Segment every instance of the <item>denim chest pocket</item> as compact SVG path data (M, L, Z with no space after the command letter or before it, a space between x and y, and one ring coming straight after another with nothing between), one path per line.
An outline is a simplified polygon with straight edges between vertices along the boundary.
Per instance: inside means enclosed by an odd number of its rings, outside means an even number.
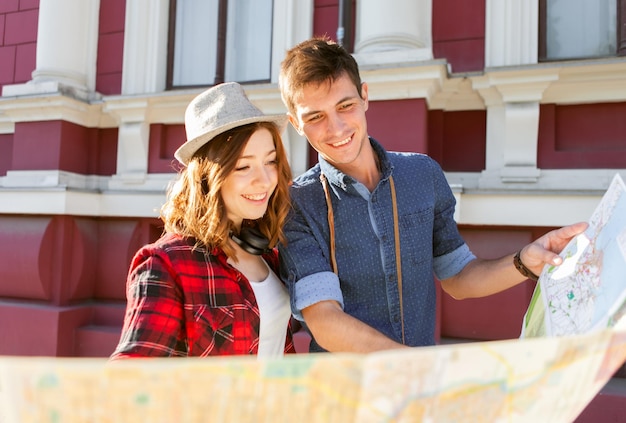
M400 234L402 245L402 251L403 257L408 258L411 265L417 265L425 261L432 259L433 251L433 225L434 219L432 206L410 214L399 216Z

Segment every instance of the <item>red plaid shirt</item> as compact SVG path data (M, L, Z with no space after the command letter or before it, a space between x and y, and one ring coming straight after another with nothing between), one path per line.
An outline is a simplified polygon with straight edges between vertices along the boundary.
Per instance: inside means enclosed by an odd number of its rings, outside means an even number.
M185 240L179 236L167 234L157 241L140 249L132 261L127 282L127 307L120 341L111 358L157 356L195 356L256 354L258 349L260 321L259 310L253 291L246 277L227 263L227 256L219 249L215 249L209 254L193 248L194 240ZM278 254L275 250L263 257L278 275ZM295 353L290 325L286 331L285 353Z

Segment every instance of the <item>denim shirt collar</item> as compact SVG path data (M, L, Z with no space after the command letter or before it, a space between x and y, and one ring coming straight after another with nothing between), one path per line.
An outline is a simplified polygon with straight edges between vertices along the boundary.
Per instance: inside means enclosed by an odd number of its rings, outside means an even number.
M358 182L355 179L339 170L319 155L318 160L321 172L323 173L331 184L339 187L345 191L351 186ZM392 175L393 166L384 148L373 138L369 137L370 142L379 160L381 171L381 181L387 180Z

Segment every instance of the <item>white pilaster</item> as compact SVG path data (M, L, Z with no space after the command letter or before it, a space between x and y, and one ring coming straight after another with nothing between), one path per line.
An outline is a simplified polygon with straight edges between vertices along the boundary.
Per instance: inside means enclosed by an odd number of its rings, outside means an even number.
M300 42L305 40L312 36L313 30L313 0L300 0L296 1L288 0L274 0L272 50L272 66L271 83L278 83L278 77L281 63L284 58L286 51Z
M122 83L122 94L126 95L161 92L165 90L166 83L169 4L169 0L126 0L126 10Z
M513 182L520 183L536 183L541 175L537 165L537 149L539 118L539 107L543 94L553 80L559 79L557 75L538 72L522 73L524 72L495 75L474 84L485 101L487 108L487 147L486 168L481 178L481 183L485 188L494 187ZM502 0L486 0L486 11L485 63L487 68L527 65L537 63L538 53L538 1Z
M537 165L537 150L539 119L539 105L543 94L553 81L558 80L558 72L538 69L532 72L510 72L496 73L474 80L474 87L484 99L487 110L487 145L486 168L481 177L481 188L499 188L508 183L536 183L541 175Z
M502 0L487 0L486 5L485 67L509 66L538 63L538 1Z
M85 100L95 99L95 81L100 0L40 0L39 8L37 46L36 53L36 68L32 74L32 80L25 84L3 86L3 96L15 96L59 93Z
M148 176L148 152L150 124L148 120L148 103L144 98L133 102L108 102L105 107L105 111L114 115L119 123L118 136L117 167L117 173L112 178L123 184L143 184Z

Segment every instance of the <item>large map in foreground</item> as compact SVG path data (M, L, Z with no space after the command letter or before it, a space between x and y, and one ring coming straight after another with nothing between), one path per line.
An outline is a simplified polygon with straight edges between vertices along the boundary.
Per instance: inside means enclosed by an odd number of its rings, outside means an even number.
M620 319L624 312L626 277L626 190L620 178L616 177L592 217L587 232L576 238L563 252L564 264L557 268L548 267L544 269L524 321L522 339L449 345L383 352L366 355L334 354L302 354L264 361L252 357L192 359L137 359L115 362L99 359L0 357L0 423L106 423L297 422L359 422L533 422L570 423L579 415L626 359L626 319Z
M0 423L26 423L219 422L320 422L469 422L572 422L605 384L626 358L626 329L618 326L584 335L470 343L400 350L364 355L320 354L302 354L269 361L257 361L254 357L194 359L139 359L110 363L103 359L35 358L0 358Z
M561 254L564 260L560 267L546 266L541 274L522 326L522 337L546 336L559 336L584 333L593 330L606 328L615 324L626 310L626 187L621 177L617 174L590 219L588 230L571 241Z

